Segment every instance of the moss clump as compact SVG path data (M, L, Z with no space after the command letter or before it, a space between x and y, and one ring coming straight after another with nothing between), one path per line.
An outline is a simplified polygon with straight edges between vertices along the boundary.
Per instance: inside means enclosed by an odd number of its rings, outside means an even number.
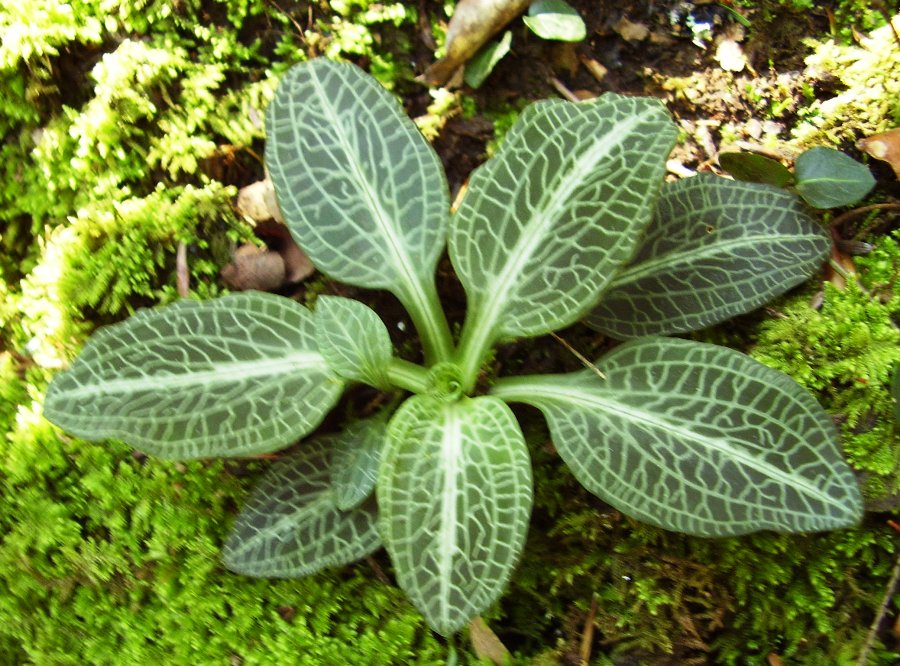
M794 131L795 142L801 147L824 143L835 145L889 129L900 124L900 52L894 31L887 24L871 33L869 37L862 40L862 46L840 44L833 40L815 45L815 52L806 59L811 74L818 78L837 78L846 89L824 102L815 102L802 113L805 119ZM895 27L900 28L900 16L893 20Z
M794 297L778 308L783 317L765 322L760 327L757 345L751 353L758 360L791 375L802 385L816 395L828 411L840 422L845 452L851 465L865 474L864 493L870 503L881 505L900 492L900 438L893 420L893 401L889 390L893 369L900 359L900 332L894 322L900 311L900 300L892 296L886 303L853 281L843 290L826 282L822 309L816 310L809 305L809 295ZM877 255L868 261L874 264L884 262L879 258L897 254L897 243L887 238ZM863 277L864 284L873 277Z
M547 442L544 430L536 423L528 430L535 470L535 512L526 552L492 627L510 644L522 645L522 655L540 653L540 664L565 664L578 654L585 626L592 625L595 635L592 663L763 664L770 652L796 664L854 663L891 575L897 551L896 533L881 520L853 529L813 535L781 535L766 533L723 539L702 539L669 532L630 520L584 491L564 468ZM878 642L871 663L889 663L889 651Z
M144 663L339 664L407 663L440 664L445 651L397 589L379 583L366 565L296 581L268 581L237 576L225 571L217 558L234 506L245 498L247 479L230 474L221 464L142 462L123 446L97 445L63 438L39 416L40 404L20 408L16 425L0 444L0 479L4 500L0 505L0 587L0 659L4 663Z

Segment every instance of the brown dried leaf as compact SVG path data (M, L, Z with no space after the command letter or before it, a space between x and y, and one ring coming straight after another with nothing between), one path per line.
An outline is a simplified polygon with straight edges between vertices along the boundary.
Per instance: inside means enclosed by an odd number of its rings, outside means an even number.
M871 156L877 159L888 162L894 171L898 179L900 179L900 128L896 128L882 133L877 134L861 139L858 143L859 148Z
M469 623L469 634L476 656L482 660L486 659L499 666L509 662L511 656L508 650L496 635L488 626L481 617L476 617Z
M446 55L427 69L422 78L428 84L434 86L445 85L457 71L467 61L492 37L527 8L532 0L461 0L457 5L448 27L446 38Z
M259 223L255 229L256 235L265 241L269 248L279 254L283 259L285 270L285 282L291 283L298 282L310 276L316 269L311 261L294 240L287 226L280 222L273 220Z
M239 190L236 205L239 213L257 222L274 219L283 223L275 195L273 183L267 178L263 180L244 187Z

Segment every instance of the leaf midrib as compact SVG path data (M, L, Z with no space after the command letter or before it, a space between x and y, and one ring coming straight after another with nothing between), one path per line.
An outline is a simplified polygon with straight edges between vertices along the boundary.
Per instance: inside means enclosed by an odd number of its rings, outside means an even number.
M588 173L591 167L610 152L613 146L621 144L623 138L629 135L633 127L644 120L645 112L630 117L616 126L617 133L608 132L602 141L596 143L578 159L575 166L567 172L568 178L563 179L562 186L555 189L545 206L539 208L537 214L533 215L523 230L504 267L492 284L486 306L482 306L479 319L482 327L493 332L496 328L496 323L507 304L508 296L538 246L546 241L546 228L556 220L560 211L564 209L573 191L584 182L583 174Z
M683 251L668 254L653 260L642 261L620 271L611 282L610 291L630 282L635 282L670 265L694 263L698 259L704 259L727 253L729 250L750 244L766 242L773 239L784 242L803 241L819 238L810 234L793 234L788 236L784 235L773 236L767 235L746 236L732 241L689 247Z
M441 523L438 533L438 543L440 548L439 561L440 612L445 627L451 623L449 602L453 567L453 560L457 550L457 514L456 509L460 468L459 464L461 455L461 421L453 405L448 405L443 426L440 454L443 479L441 514Z
M614 400L607 400L596 394L548 385L530 384L517 387L517 391L522 391L521 397L522 401L539 407L542 398L560 401L569 405L578 405L587 409L596 409L627 418L639 424L648 424L696 443L707 450L728 456L739 463L757 470L765 476L799 490L827 505L833 504L834 499L808 482L801 476L783 472L773 465L754 456L745 453L728 443L728 439L707 437L679 425L673 421L665 419Z
M261 377L274 377L295 373L302 370L320 370L328 373L328 367L323 357L318 352L296 352L285 356L273 359L255 359L244 361L221 363L210 369L170 375L143 375L133 378L109 380L88 384L80 384L76 387L60 391L55 395L57 400L73 399L79 400L113 394L123 395L157 389L171 390L225 384L232 385Z

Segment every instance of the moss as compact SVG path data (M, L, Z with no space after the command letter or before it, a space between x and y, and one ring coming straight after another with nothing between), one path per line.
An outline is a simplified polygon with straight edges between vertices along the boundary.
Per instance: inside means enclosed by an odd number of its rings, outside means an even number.
M815 44L815 52L807 58L807 64L812 73L819 78L837 78L846 89L824 102L814 102L803 114L806 119L793 132L797 144L802 147L824 143L836 145L895 127L900 121L900 53L894 32L886 25L870 33L869 37L862 40L861 46L839 44L833 40ZM900 19L894 19L895 26L900 26Z
M855 660L882 597L896 557L896 535L886 523L876 520L858 528L816 535L782 535L767 533L724 539L703 539L667 532L624 517L583 490L554 454L542 425L526 415L535 471L535 511L525 556L516 573L509 593L501 602L501 617L492 625L506 640L523 646L518 663L529 663L524 655L540 652L542 664L565 664L578 651L586 623L594 624L593 663L762 664L771 652L796 664L841 663ZM879 643L872 663L887 663L889 651Z
M173 464L137 459L124 446L96 445L63 438L39 416L40 404L20 409L16 426L0 447L0 481L5 499L0 508L0 528L5 536L0 549L0 650L20 657L3 663L108 663L114 654L116 663L280 663L314 664L441 663L444 651L397 589L380 584L366 565L296 581L253 580L229 574L219 563L218 554L234 506L245 498L247 479L228 472L221 463Z
M826 283L823 305L818 311L810 307L808 294L793 297L777 307L781 317L762 323L753 356L764 363L789 374L819 398L825 408L840 422L845 452L851 464L866 475L864 490L869 502L881 503L900 492L900 442L892 416L893 404L890 392L890 382L894 366L900 361L900 333L892 320L899 312L896 299L883 303L852 281L845 290ZM894 242L886 239L885 244L895 246L890 252L897 252Z
M384 3L367 0L332 0L328 3L333 12L328 18L318 21L320 35L307 34L312 44L330 58L346 57L363 58L368 62L370 73L387 88L393 90L400 80L411 81L414 75L409 63L395 55L408 52L411 48L407 31L415 28L418 18L417 10L408 3Z

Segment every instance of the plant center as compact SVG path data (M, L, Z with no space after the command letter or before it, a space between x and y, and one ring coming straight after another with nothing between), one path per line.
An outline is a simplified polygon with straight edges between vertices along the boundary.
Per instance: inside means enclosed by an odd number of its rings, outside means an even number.
M446 402L452 402L457 400L463 395L463 385L461 369L456 365L452 363L442 362L437 364L431 368L429 375L429 390L431 394Z

